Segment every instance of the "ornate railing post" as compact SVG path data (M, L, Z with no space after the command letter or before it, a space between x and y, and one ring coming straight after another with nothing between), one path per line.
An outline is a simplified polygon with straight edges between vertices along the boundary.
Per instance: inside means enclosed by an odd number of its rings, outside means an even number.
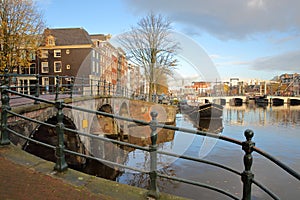
M35 97L37 97L38 99L40 92L39 84L40 86L39 81L39 74L36 74L36 78L35 91ZM34 104L39 104L40 103L37 99L36 101L35 99Z
M157 184L157 141L157 119L158 113L154 111L153 110L150 114L152 118L152 121L150 122L151 134L151 144L149 148L150 152L150 173L149 171L150 179L150 189L148 193L148 196L155 197L153 198L158 199L159 197L159 190Z
M253 152L253 148L255 145L255 143L251 141L254 135L253 131L249 129L248 129L244 132L245 138L246 136L246 141L242 143L242 148L245 152L244 159L244 165L245 169L242 174L241 177L243 184L243 200L250 200L251 198L251 189L252 179L254 178L254 174L252 173L251 168L253 160L252 154L251 153Z
M64 126L63 121L64 115L62 110L64 101L63 100L60 100L56 101L55 105L57 109L57 119L56 130L58 141L58 143L56 147L55 153L56 159L57 157L56 163L54 167L55 170L59 172L65 171L68 167L67 162L66 164L65 158L64 147L65 149L64 142Z
M6 67L4 70L4 83L1 87L1 100L2 104L1 109L1 118L0 139L0 145L6 145L10 144L10 141L8 136L7 125L7 110L10 110L9 100L10 101L9 95L7 91L8 88L9 90L9 79L8 70Z
M59 99L58 98L59 91L59 87L60 79L58 75L56 77L55 90L55 100Z
M106 95L106 80L104 80L103 83L103 95Z

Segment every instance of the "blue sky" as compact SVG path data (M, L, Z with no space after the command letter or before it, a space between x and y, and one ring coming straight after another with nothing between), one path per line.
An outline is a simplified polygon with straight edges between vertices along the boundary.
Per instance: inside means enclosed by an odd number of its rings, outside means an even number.
M90 33L100 33L116 35L121 34L135 25L140 19L151 11L159 13L169 18L173 23L174 31L183 35L203 49L212 61L218 73L218 79L225 81L232 77L238 77L242 79L264 79L269 80L275 76L284 73L300 73L300 14L296 8L300 8L300 1L296 0L187 0L115 0L108 1L90 0L81 1L66 0L36 0L40 9L43 11L48 28L83 27ZM184 61L178 67L178 72L183 76L190 76L199 73ZM201 63L193 63L194 67L198 68Z

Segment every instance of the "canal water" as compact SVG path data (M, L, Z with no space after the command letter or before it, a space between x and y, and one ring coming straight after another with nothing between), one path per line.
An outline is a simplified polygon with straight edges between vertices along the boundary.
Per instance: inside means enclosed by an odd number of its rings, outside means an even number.
M245 140L244 132L247 128L254 130L254 134L253 140L257 147L267 152L281 161L299 173L300 173L300 106L290 106L286 105L277 107L257 107L254 105L244 105L237 107L225 106L222 119L208 122L203 120L204 127L199 127L203 130L208 130L217 134L226 136L243 141ZM176 131L168 140L160 142L159 149L170 152L192 156L216 162L233 168L240 172L244 171L243 160L244 153L240 146L216 139L211 139ZM162 173L197 181L220 188L241 198L242 186L240 178L234 174L215 167L200 163L158 155L158 169ZM255 179L269 188L282 199L299 199L300 193L300 183L294 178L269 161L256 153L253 153L254 160L252 169ZM230 199L223 195L207 189L163 179L159 179L158 185L160 191L193 199ZM149 179L147 175L130 171L125 171L116 178L118 182L140 187L145 188L149 188ZM138 150L134 150L129 153L126 165L149 170L149 154ZM197 129L185 115L177 114L176 126L193 129ZM253 184L252 191L252 199L259 199L263 200L271 198ZM162 134L163 130L159 130L158 134Z

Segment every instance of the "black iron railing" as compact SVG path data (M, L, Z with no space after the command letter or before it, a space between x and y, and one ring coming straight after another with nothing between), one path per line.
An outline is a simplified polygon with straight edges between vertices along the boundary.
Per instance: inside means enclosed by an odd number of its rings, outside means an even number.
M11 89L20 93L32 95L36 97L47 94L54 95L56 101L60 96L64 96L69 95L71 99L73 95L89 96L98 96L102 95L109 96L119 96L131 98L140 99L146 95L141 90L141 88L137 88L134 90L128 88L120 85L120 83L114 84L103 79L94 79L87 77L60 76L51 75L29 74L0 74L1 85L3 85L6 76L8 82L7 86ZM13 98L18 98L18 96L14 96ZM35 103L38 103L37 99Z
M171 180L185 183L213 190L225 195L233 199L240 199L247 200L251 199L251 192L252 184L254 184L268 194L272 199L280 199L277 195L256 180L251 170L253 157L252 156L253 151L263 156L277 165L293 177L300 181L300 174L296 172L272 156L256 147L252 139L254 132L248 129L244 133L246 141L240 141L220 135L212 134L205 132L168 125L158 123L157 119L157 114L155 111L151 112L152 121L148 122L134 119L99 111L91 110L67 104L62 100L56 98L54 101L47 100L35 95L24 94L16 91L8 85L10 76L5 73L1 88L1 99L2 103L1 124L1 136L0 145L6 145L10 144L9 133L26 140L55 150L56 162L54 169L61 172L67 169L68 165L65 158L65 153L67 153L82 157L99 161L106 164L121 168L149 174L150 180L150 185L148 195L155 198L159 198L159 190L157 184L157 178L159 177ZM245 153L244 158L244 170L240 172L227 166L214 162L194 157L167 152L158 149L157 142L157 128L161 128L193 134L225 141L240 146ZM151 130L151 145L144 147L113 139L71 129L64 126L63 120L64 114L63 112L64 108L73 109L79 111L126 121L148 126ZM180 158L206 164L211 165L230 172L241 177L241 181L243 186L242 197L238 197L222 189L200 182L160 173L157 168L157 160L158 154ZM145 151L150 153L150 170L144 170L103 159L80 153L66 149L64 145L64 131L68 131L73 133L93 139L129 147ZM55 125L29 118L17 113L13 112L10 107L10 95L13 95L52 105L57 108L57 124ZM44 143L23 135L10 128L7 123L8 115L14 116L42 125L54 128L55 126L58 139L56 146ZM79 87L74 84L73 87Z

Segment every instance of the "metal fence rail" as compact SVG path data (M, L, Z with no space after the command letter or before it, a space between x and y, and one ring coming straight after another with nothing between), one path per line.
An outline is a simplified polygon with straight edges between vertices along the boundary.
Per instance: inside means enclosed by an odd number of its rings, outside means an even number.
M9 134L13 134L24 139L55 150L55 154L57 158L54 169L61 172L69 168L65 159L65 152L74 155L96 160L114 166L143 173L148 174L150 178L150 185L148 195L155 198L159 198L159 190L157 184L157 178L159 177L171 180L185 183L209 189L225 195L233 199L251 200L251 193L252 183L256 185L269 195L272 199L280 199L273 192L254 179L254 175L251 170L253 157L252 156L253 151L261 155L275 164L295 178L300 182L300 175L296 172L272 156L256 147L252 139L254 133L248 129L244 132L246 139L245 141L239 141L228 137L212 134L205 132L172 126L158 123L157 118L157 113L153 111L151 114L152 120L149 122L124 117L104 112L85 109L83 108L65 104L63 100L56 99L52 101L40 98L38 95L30 95L17 92L13 88L8 85L9 79L9 75L4 75L4 84L1 85L1 99L2 103L1 122L1 132L0 145L10 145ZM161 128L193 134L196 134L205 137L209 137L224 141L241 146L245 153L244 158L244 170L240 172L227 166L217 163L194 157L167 152L159 150L156 142L158 137L157 128ZM80 111L117 119L136 123L147 126L151 129L151 144L146 147L136 145L125 142L107 138L102 136L97 136L92 134L64 127L63 121L64 115L63 111L64 107ZM157 160L158 154L180 158L217 167L230 172L241 177L243 188L243 192L242 197L237 197L222 189L199 182L173 176L166 175L159 172L157 168ZM139 149L150 153L150 170L144 170L114 162L79 153L65 148L64 143L64 131L68 131L79 135L89 137L93 139ZM57 125L50 124L23 116L12 111L9 104L10 100L9 95L14 95L49 104L57 108ZM9 128L7 123L8 115L19 117L23 119L53 128L55 127L58 138L56 146L44 143L25 136Z
M80 95L85 96L89 95L94 96L98 96L102 95L109 96L120 96L130 98L135 98L139 99L146 96L142 91L133 90L123 86L117 84L113 84L103 79L93 79L86 77L60 76L51 75L29 74L0 74L1 85L4 85L4 81L8 83L7 86L11 89L20 93L32 95L39 97L40 95L47 94L55 95L55 101L61 95L68 95L72 98L73 95ZM46 83L42 83L42 78L47 78L48 82ZM22 82L24 79L29 80L26 84ZM16 97L11 98L18 98L18 96L14 96ZM6 79L6 81L3 80Z

